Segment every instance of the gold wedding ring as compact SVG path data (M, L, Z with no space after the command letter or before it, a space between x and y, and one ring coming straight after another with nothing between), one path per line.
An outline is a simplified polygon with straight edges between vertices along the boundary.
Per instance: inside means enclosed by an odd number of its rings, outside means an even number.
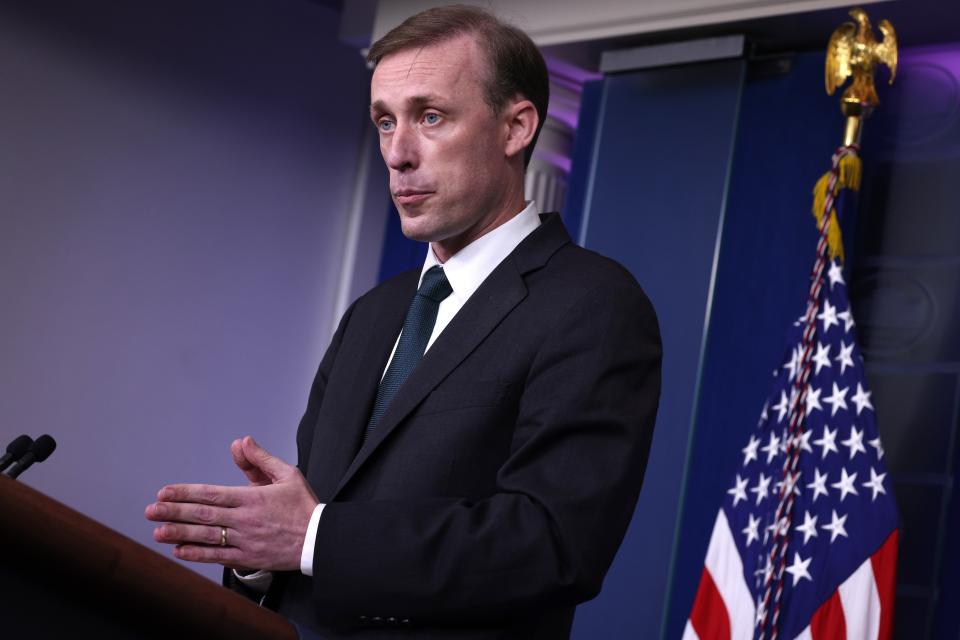
M220 526L220 547L224 547L228 546L227 531L226 527Z

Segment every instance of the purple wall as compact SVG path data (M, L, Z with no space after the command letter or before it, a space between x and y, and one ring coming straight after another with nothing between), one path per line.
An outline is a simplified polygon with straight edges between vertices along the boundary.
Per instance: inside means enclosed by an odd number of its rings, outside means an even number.
M124 3L107 0L80 3L23 1L0 3L0 357L0 440L3 446L18 433L52 433L60 446L50 460L24 474L23 481L155 549L143 509L164 482L185 481L242 484L243 478L230 461L228 446L232 438L251 433L278 455L294 461L294 433L314 371L334 327L333 305L368 96L368 74L357 52L337 42L338 15L326 7L301 0Z

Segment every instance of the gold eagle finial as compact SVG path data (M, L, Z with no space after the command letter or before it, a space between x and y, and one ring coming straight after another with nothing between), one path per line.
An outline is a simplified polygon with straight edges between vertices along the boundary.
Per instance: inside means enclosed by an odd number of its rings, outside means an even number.
M854 80L840 98L845 115L867 115L879 102L874 83L874 77L877 64L882 63L890 69L890 84L894 80L897 64L897 43L895 30L889 21L883 19L878 26L884 37L879 43L875 38L867 13L858 7L849 11L855 22L846 22L836 29L830 38L827 50L825 75L826 91L830 95L852 75Z
M897 65L897 43L895 31L889 21L883 20L878 24L884 39L876 41L867 13L858 7L849 11L855 22L846 22L836 29L830 38L827 50L825 70L826 91L830 96L852 75L854 80L841 97L841 108L846 120L843 145L834 156L833 168L819 179L814 189L813 211L821 231L826 233L830 257L843 260L843 245L834 202L841 189L859 190L862 165L859 156L859 144L864 120L879 102L874 82L877 63L885 64L890 70L890 84L894 81Z

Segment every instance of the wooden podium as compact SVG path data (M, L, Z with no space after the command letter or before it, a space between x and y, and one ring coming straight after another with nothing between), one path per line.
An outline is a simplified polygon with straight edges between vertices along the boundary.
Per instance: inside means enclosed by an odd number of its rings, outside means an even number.
M7 638L62 638L83 637L106 638L198 638L202 640L296 639L298 635L293 625L279 615L265 609L21 483L0 474L0 636Z

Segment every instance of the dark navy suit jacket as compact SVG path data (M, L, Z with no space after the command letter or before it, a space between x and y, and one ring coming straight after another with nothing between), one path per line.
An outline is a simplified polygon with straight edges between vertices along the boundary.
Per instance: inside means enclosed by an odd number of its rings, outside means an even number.
M383 371L419 281L419 269L405 273L364 294L346 312L316 375L297 437L300 468L325 507L317 533L312 579L297 573L278 574L266 602L302 625L330 638L568 638L575 605L596 595L633 514L649 451L660 390L661 343L654 309L632 276L617 263L574 245L557 214L546 214L542 223L497 267L441 333L394 398L368 440L362 437Z

